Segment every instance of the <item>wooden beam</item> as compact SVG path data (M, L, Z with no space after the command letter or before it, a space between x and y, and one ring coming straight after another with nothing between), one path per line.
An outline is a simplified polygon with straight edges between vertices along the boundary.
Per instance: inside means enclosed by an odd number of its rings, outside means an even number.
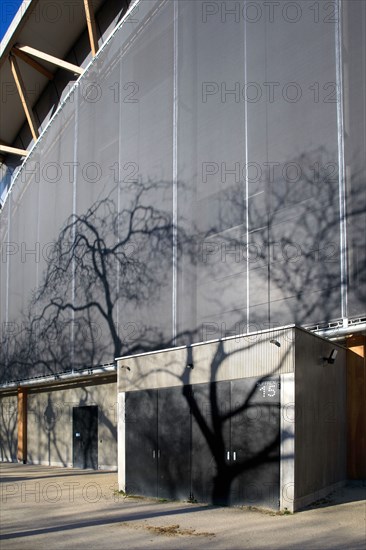
M18 388L18 445L17 456L18 462L26 463L27 459L27 388Z
M86 16L90 44L93 57L95 56L98 50L98 43L97 32L93 8L91 4L90 0L84 0L84 4Z
M0 144L0 152L10 153L13 154L23 156L28 156L29 152L26 150L9 146L7 145Z
M9 59L11 67L12 72L19 95L27 118L33 138L35 141L38 139L39 135L36 122L34 116L33 112L28 99L26 91L16 59L11 53Z
M32 58L29 55L22 51L17 49L16 47L13 47L11 51L15 55L20 58L24 61L29 65L42 74L51 81L54 77L55 76L42 65Z
M78 66L65 61L53 56L41 51L29 46L18 44L15 47L19 50L25 53L38 58L44 61L46 61L69 71L78 74L83 74L84 70Z

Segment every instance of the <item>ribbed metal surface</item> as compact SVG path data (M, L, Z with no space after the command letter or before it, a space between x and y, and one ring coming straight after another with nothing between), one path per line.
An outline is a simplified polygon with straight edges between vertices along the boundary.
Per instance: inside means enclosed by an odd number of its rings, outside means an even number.
M185 348L176 349L145 355L118 360L118 386L119 392L177 386L185 384L194 384L253 377L258 377L292 372L294 368L294 342L295 328L288 328L208 343ZM193 364L193 369L187 366ZM281 344L279 346L271 340Z
M74 87L23 164L13 184L0 217L1 274L0 279L0 324L2 331L0 374L3 382L112 362L115 355L175 345L224 339L225 343L179 352L181 365L194 361L197 368L187 374L178 363L166 377L164 384L258 375L267 370L287 371L286 344L267 353L265 342L225 340L227 336L294 323L317 326L347 317L363 318L365 248L364 165L364 90L351 83L365 80L358 37L365 28L345 29L352 64L343 71L350 75L345 86L350 139L343 159L343 142L337 131L343 125L340 104L330 99L337 91L330 84L340 83L341 52L336 56L335 28L323 21L314 26L309 10L295 27L279 17L269 26L263 17L255 25L230 17L223 25L218 13L203 17L207 2L152 0L139 3L132 17L119 26ZM346 2L352 21L364 21L363 2ZM281 77L281 86L267 87L267 69ZM342 177L344 161L349 167L349 192L345 198ZM257 99L250 99L242 80L259 86ZM344 260L346 224L349 241L349 278ZM214 360L217 346L223 354L216 368ZM240 345L246 353L235 353ZM292 99L297 89L299 101Z

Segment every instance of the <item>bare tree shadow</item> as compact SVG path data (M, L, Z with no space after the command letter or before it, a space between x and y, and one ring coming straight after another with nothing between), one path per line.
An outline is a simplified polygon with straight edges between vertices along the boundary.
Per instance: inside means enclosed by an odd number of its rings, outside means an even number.
M3 381L68 372L107 362L112 363L116 357L167 348L235 333L247 332L252 323L259 329L291 323L304 324L316 319L326 322L340 316L339 288L349 283L341 278L340 263L338 180L326 173L314 175L313 165L325 166L328 157L326 151L318 150L293 161L302 166L302 180L296 185L283 179L265 182L264 189L271 200L257 199L257 192L244 201L237 184L210 198L211 215L201 220L188 211L174 222L171 206L171 182L136 182L123 186L122 206L118 205L113 190L82 213L74 214L67 219L52 248L40 287L35 289L27 311L23 313L22 329L16 336L4 337L1 348L1 372ZM235 481L266 465L279 464L278 400L269 404L258 399L258 388L265 383L277 385L279 368L265 377L245 382L238 399L233 397L236 390L227 386L222 395L218 374L228 354L221 341L217 346L210 368L210 384L204 389L192 388L191 371L187 370L177 383L183 386L182 393L192 417L193 428L213 460L210 475L214 483L207 498L215 503L232 503ZM178 309L186 301L187 315L178 313L178 330L173 331L170 317L173 271L181 288L185 288L178 296ZM40 421L48 434L48 445L58 448L54 433L55 413L50 399ZM360 305L365 303L365 266L357 265L355 294ZM232 447L228 444L234 423L240 424L247 447ZM364 203L353 196L352 220L361 225L365 217ZM251 322L248 318L248 303L237 307L237 301L243 297L243 279L250 282ZM250 411L257 406L263 411L263 420L250 421ZM204 323L217 328L217 333L203 335ZM183 182L178 184L182 193L191 196L189 186ZM133 337L124 337L120 328L128 324ZM355 175L354 193L363 189ZM187 365L192 364L191 349L187 347ZM114 426L109 422L109 430L116 436ZM227 320L223 335L221 319ZM204 476L204 472L197 470L196 477ZM262 435L258 444L258 429ZM230 461L226 456L230 447Z

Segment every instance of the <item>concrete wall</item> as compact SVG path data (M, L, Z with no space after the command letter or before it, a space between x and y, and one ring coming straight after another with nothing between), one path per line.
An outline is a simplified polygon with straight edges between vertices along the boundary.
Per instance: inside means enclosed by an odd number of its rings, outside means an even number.
M340 346L300 330L296 330L295 359L295 509L320 498L331 489L343 484L347 478L346 459L346 350ZM333 348L339 352L334 364L327 363L323 358L328 357Z
M16 462L17 460L17 394L12 395L2 396L0 399L0 461L5 461Z
M98 405L98 469L117 469L117 407L116 382L114 378L110 383L88 383L76 385L65 389L54 389L30 390L28 397L28 454L27 459L28 463L71 467L73 459L72 450L72 409L77 406Z
M275 375L292 372L294 367L294 328L290 327L241 337L232 338L220 341L131 357L121 358L118 362L118 392L178 386L186 384L194 384L245 378L256 376ZM269 340L276 340L280 345L279 347ZM193 369L186 367L193 364Z

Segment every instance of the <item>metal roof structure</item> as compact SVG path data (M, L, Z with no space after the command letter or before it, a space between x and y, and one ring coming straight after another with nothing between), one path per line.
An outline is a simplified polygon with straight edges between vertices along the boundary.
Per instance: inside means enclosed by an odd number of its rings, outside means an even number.
M42 0L24 0L0 45L0 78L1 100L0 135L0 144L6 147L12 145L27 118L26 109L17 90L17 86L14 81L14 72L8 58L15 59L19 72L23 89L30 111L37 102L48 83L60 67L67 70L72 71L72 65L78 66L78 59L73 60L68 68L64 61L77 39L87 27L90 21L86 16L86 6L91 6L88 0L77 2L68 2L64 0L56 0L52 3L42 2ZM101 8L105 0L93 0L92 7L94 13Z

